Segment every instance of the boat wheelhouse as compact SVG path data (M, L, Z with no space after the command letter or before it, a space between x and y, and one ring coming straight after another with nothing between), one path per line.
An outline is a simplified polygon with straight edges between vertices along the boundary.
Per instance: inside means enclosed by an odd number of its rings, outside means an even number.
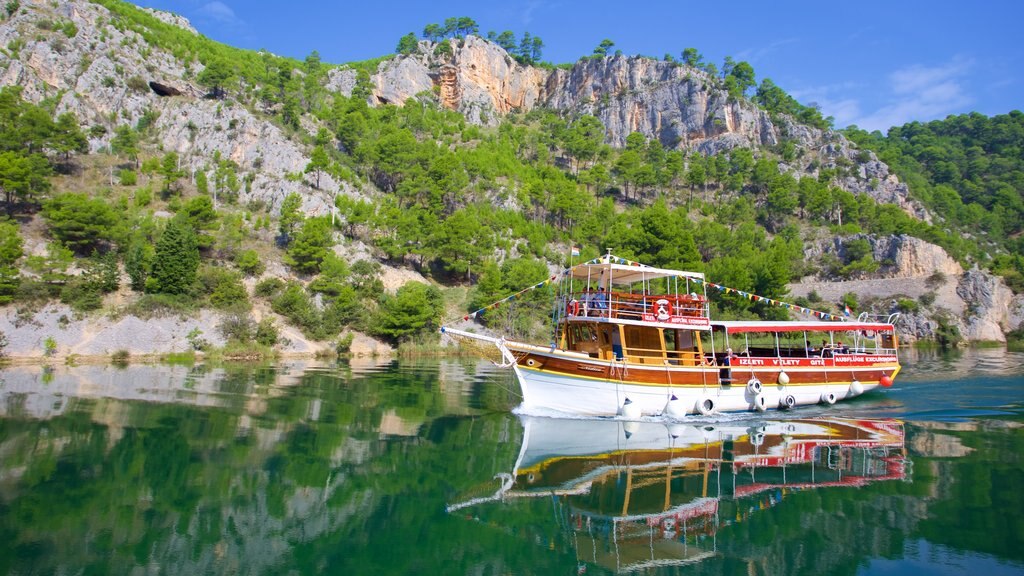
M798 321L711 321L705 276L700 273L650 267L609 255L568 269L559 276L553 316L556 330L551 344L542 345L485 336L446 327L441 330L458 341L492 345L502 364L515 370L523 396L523 410L550 410L581 415L622 415L628 418L653 415L681 418L693 413L705 415L720 411L760 411L820 403L831 404L881 386L890 386L900 369L894 323L897 315L876 319L863 316L854 322Z

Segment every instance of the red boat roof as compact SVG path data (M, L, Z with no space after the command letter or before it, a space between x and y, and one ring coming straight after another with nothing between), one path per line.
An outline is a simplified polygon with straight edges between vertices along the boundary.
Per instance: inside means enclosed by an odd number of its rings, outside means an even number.
M712 321L712 330L723 330L730 334L756 332L836 332L855 331L894 332L893 324L869 322L840 322L788 321Z

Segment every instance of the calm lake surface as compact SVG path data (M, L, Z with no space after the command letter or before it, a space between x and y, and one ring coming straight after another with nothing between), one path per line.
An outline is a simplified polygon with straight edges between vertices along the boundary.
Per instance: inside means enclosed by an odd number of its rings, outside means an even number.
M560 419L514 414L514 384L507 372L475 360L364 362L328 366L297 362L265 367L18 367L0 371L0 574L775 574L1024 574L1024 355L999 349L956 353L908 352L897 385L836 406L668 423Z

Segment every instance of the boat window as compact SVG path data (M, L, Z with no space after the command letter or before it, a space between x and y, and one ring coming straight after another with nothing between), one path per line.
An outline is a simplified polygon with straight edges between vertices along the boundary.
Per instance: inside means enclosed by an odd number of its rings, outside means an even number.
M642 326L624 326L625 338L625 345L626 353L631 356L646 357L663 357L659 329Z
M779 356L784 358L791 357L807 357L809 352L804 332L780 332L778 335L778 352Z

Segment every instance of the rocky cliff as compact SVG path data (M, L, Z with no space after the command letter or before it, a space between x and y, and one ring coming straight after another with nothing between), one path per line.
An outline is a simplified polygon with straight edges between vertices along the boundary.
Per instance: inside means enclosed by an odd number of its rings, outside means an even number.
M978 269L965 270L940 247L920 239L904 235L887 236L853 235L808 245L804 254L810 262L836 261L842 263L849 262L851 241L866 240L870 247L870 259L879 265L876 271L853 274L851 279L837 281L824 271L822 275L809 277L790 286L793 295L806 297L814 292L827 303L837 303L847 292L857 294L865 310L881 314L902 313L897 327L904 340L928 339L935 338L940 328L940 321L954 326L965 340L975 341L1006 342L1005 333L1024 326L1024 295L1015 295L1000 278ZM907 299L915 304L908 307Z
M918 218L928 218L924 208L909 198L908 190L873 153L858 150L840 134L797 124L787 117L775 118L748 101L731 99L719 80L694 67L642 57L619 56L581 59L569 68L548 70L520 64L498 45L472 35L456 43L451 54L435 55L436 45L421 41L417 54L398 56L380 63L371 78L373 89L370 104L401 104L420 93L436 90L442 104L465 115L470 122L494 125L505 113L543 108L597 116L607 129L606 142L620 148L630 133L637 132L658 140L669 149L697 150L709 155L737 147L773 146L784 140L792 141L799 151L795 160L780 167L799 176L817 177L821 169L843 168L836 184L852 192L868 194L880 202L894 203ZM350 96L357 71L344 67L332 70L328 87Z
M44 0L25 0L22 9L0 24L0 46L22 46L16 51L0 52L0 86L22 86L24 99L37 103L49 98L56 101L56 113L73 112L83 125L105 127L107 133L92 137L89 144L93 152L109 148L115 125L124 124L135 125L144 114L158 115L154 135L158 149L179 153L184 171L193 176L198 170L214 170L211 161L215 153L238 164L239 179L249 183L241 193L242 204L254 200L275 208L291 192L303 192L305 210L310 213L327 213L334 193L358 194L355 190L333 181L329 175L321 178L321 190L310 194L310 188L286 176L302 172L309 160L307 151L287 137L277 126L240 104L202 98L205 92L184 78L192 77L176 56L149 45L140 34L114 24L107 8L81 0L55 3ZM187 19L152 10L162 20L191 31ZM77 30L73 36L52 28L51 22L72 22ZM150 83L172 88L176 96L160 96ZM193 62L193 74L202 70L201 64Z

